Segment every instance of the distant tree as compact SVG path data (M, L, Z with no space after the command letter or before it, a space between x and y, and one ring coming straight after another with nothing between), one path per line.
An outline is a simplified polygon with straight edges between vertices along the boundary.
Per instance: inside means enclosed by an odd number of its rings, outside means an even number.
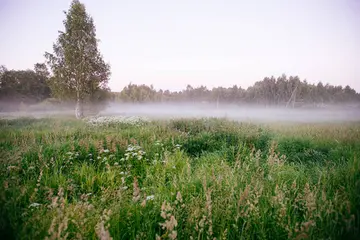
M11 110L16 110L21 103L26 104L33 104L42 101L50 96L50 89L47 84L47 77L40 73L30 69L26 70L7 70L3 65L0 69L0 99L3 104L2 108L5 108Z
M64 12L67 18L64 20L65 32L60 32L56 42L53 46L53 53L46 52L45 56L52 72L50 80L50 86L54 96L63 99L72 99L77 101L75 113L77 118L84 117L83 108L84 103L93 101L97 92L106 92L108 80L110 75L110 66L105 63L98 49L94 23L92 17L87 13L84 5L77 0L73 0L68 12Z
M43 77L47 79L47 77L48 79L50 74L47 67L45 63L36 63L34 66L34 70L36 74Z
M7 70L7 69L4 65L0 65L0 80L1 80L3 75Z
M274 76L266 77L261 81L255 82L253 86L248 87L246 90L236 85L228 88L220 87L216 87L209 90L205 86L195 87L188 84L184 90L177 92L171 92L168 90L161 90L157 91L151 86L130 84L122 90L117 99L126 102L142 102L157 101L172 102L187 101L200 102L205 101L215 103L217 107L223 103L232 103L236 104L247 103L264 105L269 106L284 106L315 105L322 103L329 104L357 102L360 101L360 95L353 89L349 86L344 87L327 84L325 86L320 82L317 84L311 84L304 80L302 82L298 76L287 76L284 74L276 78Z

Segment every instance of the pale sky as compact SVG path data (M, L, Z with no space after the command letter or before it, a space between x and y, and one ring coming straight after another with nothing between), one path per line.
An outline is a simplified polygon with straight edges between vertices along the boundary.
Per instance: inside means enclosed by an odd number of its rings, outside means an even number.
M109 85L113 91L119 91L126 85L130 83L153 85L157 89L181 90L188 84L195 86L205 85L210 88L217 86L229 87L236 84L245 88L267 76L296 75L313 83L320 81L336 85L349 85L360 92L360 0L177 0L117 0L82 0L95 23L98 37L101 41L98 46L106 62L110 62L112 74ZM21 69L32 68L35 63L44 61L44 51L51 51L59 30L63 30L64 10L68 10L71 0L0 0L0 63L11 69Z

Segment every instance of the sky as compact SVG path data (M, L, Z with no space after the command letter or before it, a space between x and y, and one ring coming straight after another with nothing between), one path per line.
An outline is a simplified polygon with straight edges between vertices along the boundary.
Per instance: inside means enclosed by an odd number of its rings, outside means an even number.
M229 87L236 85L246 88L268 76L295 75L312 83L322 82L337 85L349 85L360 93L360 0L197 0L101 0L82 0L88 12L93 18L96 26L97 36L100 40L99 48L106 62L110 63L112 75L108 83L112 91L121 91L124 86L130 83L152 85L157 89L182 90L190 83L193 87L204 85L210 88L218 86ZM35 63L44 61L44 52L52 52L52 45L56 40L59 30L63 30L64 11L69 8L71 0L0 0L0 65L4 65L9 69L32 69Z

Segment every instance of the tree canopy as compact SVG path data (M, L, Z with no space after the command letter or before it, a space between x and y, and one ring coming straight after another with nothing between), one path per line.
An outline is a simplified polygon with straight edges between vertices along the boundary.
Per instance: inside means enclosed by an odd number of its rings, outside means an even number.
M104 94L99 94L99 92L109 91L107 85L110 74L110 68L109 64L105 63L98 49L98 40L96 37L96 31L94 22L91 16L87 13L84 5L77 0L73 0L68 12L64 12L66 16L64 22L65 31L59 31L59 35L56 42L53 46L53 53L46 52L45 56L49 65L51 70L50 87L54 96L61 99L72 99L77 101L77 117L81 118L83 115L83 110L82 106L84 102L90 102L96 100L95 97Z
M204 101L208 102L237 103L239 104L244 103L274 106L286 106L290 100L296 105L313 105L347 103L360 101L360 94L349 86L335 86L328 84L324 85L320 82L316 84L311 84L304 80L303 81L297 76L289 76L283 75L276 78L272 76L270 77L265 77L262 81L258 81L248 88L244 89L236 85L228 88L220 87L209 89L205 86L195 87L188 85L184 90L176 92L165 91L161 90L157 91L151 86L130 84L123 89L120 93L113 93L113 100L125 102L165 102L182 101L199 102Z
M50 97L51 90L47 84L47 77L45 73L46 66L42 64L35 64L34 70L26 69L28 70L9 70L4 66L0 66L0 97L1 103L0 108L3 110L18 110L20 103L30 103L34 104L42 101ZM37 66L43 67L41 72Z

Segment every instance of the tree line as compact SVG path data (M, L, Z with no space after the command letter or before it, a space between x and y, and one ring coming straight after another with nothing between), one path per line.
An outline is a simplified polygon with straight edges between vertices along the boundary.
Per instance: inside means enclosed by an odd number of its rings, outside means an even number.
M8 70L4 65L0 66L0 110L4 111L9 110L14 110L18 109L21 103L34 104L41 102L46 99L50 98L51 94L51 90L48 84L49 72L48 72L45 64L38 64L40 63L34 65L34 69L20 70Z
M220 87L209 89L205 86L195 87L188 85L183 91L156 90L153 86L130 84L124 88L121 92L112 93L112 101L140 103L149 102L176 102L180 101L195 102L203 102L242 103L246 103L264 105L268 105L285 106L291 104L292 106L299 105L338 104L360 102L360 94L358 93L348 85L344 87L321 83L315 84L309 84L306 80L302 80L297 76L287 76L284 74L278 77L266 77L262 80L257 82L252 86L246 89L236 85L228 88Z
M153 86L130 84L118 93L111 93L108 84L110 73L110 65L104 61L102 56L99 52L95 26L93 19L86 11L85 5L78 0L73 0L68 11L65 11L64 30L59 32L58 38L54 41L52 52L44 52L45 62L34 64L34 69L20 70L9 70L4 66L0 66L0 111L16 110L23 104L36 104L45 100L54 99L60 102L71 102L76 105L75 113L77 118L82 118L84 114L84 106L94 106L101 107L108 101L115 101L139 103L148 102L170 102L187 101L239 103L250 103L264 105L270 105L325 104L360 102L360 95L349 86L335 86L328 84L310 84L305 80L301 80L296 76L267 77L246 89L236 85L228 88L220 87L209 89L205 86L195 87L188 85L183 91L155 90Z
M107 88L99 88L87 95L87 102L94 105L110 101L130 103L171 102L209 102L243 104L256 104L264 106L285 106L289 104L297 106L306 105L360 103L360 94L349 86L336 86L322 83L312 84L295 76L288 76L284 75L277 77L267 77L251 86L246 89L236 85L228 88L222 87L216 87L209 90L206 86L194 87L188 85L183 91L156 90L153 86L130 84L125 86L121 92L112 92ZM51 76L45 64L36 63L33 70L9 70L2 66L0 68L0 100L3 104L2 108L13 108L19 107L22 103L31 104L35 104L51 98L57 99L59 101L66 102L70 97L65 94L74 94L73 99L76 99L76 91L71 91L67 92L61 88L57 86L56 78Z

